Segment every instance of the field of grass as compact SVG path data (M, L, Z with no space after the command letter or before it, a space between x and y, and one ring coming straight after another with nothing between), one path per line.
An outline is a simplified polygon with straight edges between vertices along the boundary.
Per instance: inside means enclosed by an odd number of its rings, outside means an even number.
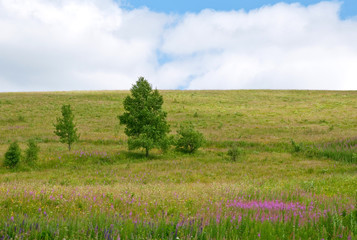
M17 139L22 150L26 149L27 139L35 138L41 149L36 166L28 166L22 162L15 170L0 166L0 239L238 239L357 239L357 91L264 91L160 91L164 98L164 109L167 113L173 135L181 123L190 121L206 138L206 145L193 155L184 154L171 149L164 153L159 150L152 150L148 159L142 151L128 151L123 127L116 117L123 112L123 101L130 91L109 91L18 93L0 93L0 157L1 161L11 142ZM71 153L54 134L54 124L63 104L71 104L81 138L79 142L74 144ZM243 153L234 163L227 154L228 150L234 143L243 149Z

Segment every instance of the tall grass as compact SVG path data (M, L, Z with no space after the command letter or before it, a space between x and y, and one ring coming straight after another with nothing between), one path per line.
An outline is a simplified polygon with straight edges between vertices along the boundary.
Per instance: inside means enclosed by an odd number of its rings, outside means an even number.
M325 218L305 225L301 225L298 218L293 218L280 223L276 223L251 219L249 215L237 218L212 219L206 223L201 220L192 219L184 223L185 219L181 219L177 217L170 220L164 219L158 219L152 222L146 221L127 220L120 216L110 217L103 215L92 216L88 219L82 218L65 218L49 219L45 217L33 218L26 216L16 216L16 219L11 218L6 221L1 221L0 226L0 239L7 239L109 239L170 239L174 240L181 239L290 239L355 239L356 233L356 220L353 214L342 216L335 214L327 214Z
M86 239L261 239L350 239L357 236L357 210L352 199L344 200L313 195L305 192L285 193L237 192L226 190L221 197L202 199L199 205L194 201L176 193L172 197L157 198L148 195L136 196L131 192L114 193L94 192L90 190L41 189L33 190L5 187L1 189L0 205L2 209L0 216L0 239L17 239L21 238L40 239L61 239L65 238Z
M297 153L300 152L304 153L304 155L309 157L328 158L338 161L349 163L357 163L357 136L352 138L348 138L332 141L327 142L319 144L301 144L303 143L298 144L292 141L292 145L293 151Z

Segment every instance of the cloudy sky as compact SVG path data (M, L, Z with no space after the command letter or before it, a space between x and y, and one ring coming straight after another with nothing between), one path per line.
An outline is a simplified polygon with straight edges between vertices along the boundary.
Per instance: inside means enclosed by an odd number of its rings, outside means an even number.
M159 89L312 89L357 90L357 1L285 1L261 0L257 1L213 0L148 1L137 0L0 0L0 92L17 91L91 90L129 89L139 76L143 76Z

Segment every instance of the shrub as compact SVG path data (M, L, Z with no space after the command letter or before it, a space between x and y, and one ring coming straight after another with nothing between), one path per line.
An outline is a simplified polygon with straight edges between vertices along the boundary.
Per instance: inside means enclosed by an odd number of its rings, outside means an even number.
M291 143L293 148L293 152L301 152L303 150L303 146L300 144L295 143L295 141L291 140Z
M27 164L31 165L35 164L35 163L38 159L39 147L34 139L30 139L28 142L28 149L26 151L26 155L25 159L27 163Z
M204 141L205 141L203 135L199 132L195 130L192 124L190 124L185 126L181 125L179 130L178 131L176 143L176 149L180 151L182 151L186 153L194 153L199 148L203 145Z
M8 151L5 154L5 160L4 164L6 167L13 168L20 162L21 152L21 150L17 142L16 141L10 144Z
M232 161L237 161L238 158L243 155L244 152L242 148L240 148L235 144L234 143L228 151L228 154L231 158Z

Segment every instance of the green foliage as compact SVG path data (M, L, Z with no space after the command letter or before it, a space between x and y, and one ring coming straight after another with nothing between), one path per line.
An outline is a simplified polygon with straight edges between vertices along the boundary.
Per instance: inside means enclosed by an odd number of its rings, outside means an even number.
M71 149L71 145L75 142L79 140L79 136L81 136L77 133L77 129L75 123L73 122L74 118L70 105L63 105L61 110L62 112L62 119L61 117L57 118L57 124L54 125L56 129L54 132L56 135L60 137L60 142L68 144L68 148L70 152Z
M18 165L19 161L20 163L21 154L21 150L17 142L15 141L16 142L12 142L8 150L5 154L5 159L4 164L6 167L13 168Z
M293 153L299 153L305 156L310 158L314 157L319 158L329 158L334 160L339 161L350 163L357 163L357 155L356 151L357 137L353 138L348 138L330 142L328 142L321 144L309 144L295 143L292 139L291 143L293 148Z
M26 151L26 155L25 159L27 164L32 165L34 165L38 159L38 154L40 149L35 140L34 139L30 139L28 142L28 147Z
M20 115L18 117L18 121L21 122L26 122L26 120L24 116Z
M321 144L315 145L312 147L314 150L315 156L320 157L325 157L336 160L337 161L341 161L351 163L357 163L357 148L356 150L357 142L357 137L353 137L355 138L346 138L338 140L328 142Z
M291 143L293 148L293 152L298 153L296 152L300 152L304 149L303 148L302 144L298 144L294 142L296 141L292 140L291 139Z
M149 82L141 76L136 83L131 89L131 96L126 97L123 104L125 112L121 115L118 116L120 123L126 125L125 134L129 137L128 142L129 151L140 148L144 148L148 157L149 151L154 148L160 148L165 149L167 146L167 134L169 131L169 126L166 120L167 113L162 110L163 98L159 93L157 89L153 91Z
M237 161L239 157L241 157L244 153L243 149L239 147L238 146L237 144L233 144L228 151L228 153L227 153L231 158L232 161Z
M186 153L193 153L198 150L197 149L201 147L205 141L203 134L198 131L194 129L193 125L191 123L187 125L181 125L180 128L177 133L176 148L178 150L182 151Z
M352 162L355 162L356 164L357 160L357 153L353 153L352 156Z
M198 220L193 217L187 222L183 220L176 214L171 214L167 217L158 217L156 216L154 220L137 222L136 220L116 217L103 213L88 217L73 217L72 213L65 221L60 218L48 217L42 212L40 217L29 218L20 214L14 217L5 217L0 220L1 235L2 239L176 239L262 239L266 240L287 239L354 239L356 229L353 221L349 214L345 217L341 218L338 214L328 214L317 221L306 225L297 224L295 218L289 219L285 223L277 222L252 220L245 214L238 221L236 217L229 216L222 219L210 219L203 225L202 220ZM76 205L80 210L83 203L79 202Z

